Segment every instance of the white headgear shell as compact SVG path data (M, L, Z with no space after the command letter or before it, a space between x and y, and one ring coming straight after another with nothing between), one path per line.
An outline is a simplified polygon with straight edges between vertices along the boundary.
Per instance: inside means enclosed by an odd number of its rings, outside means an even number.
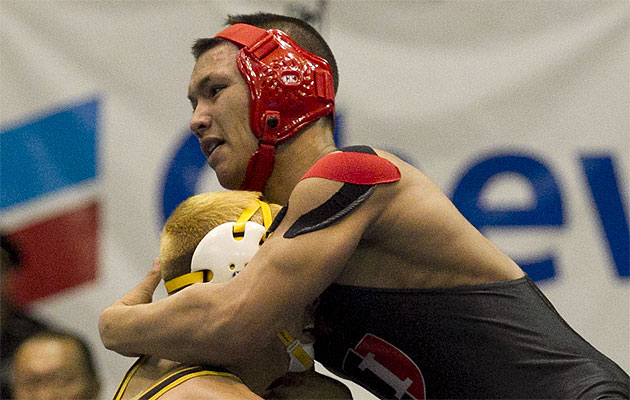
M264 226L254 222L248 221L245 226L244 237L240 240L236 240L233 235L234 222L230 222L219 225L206 234L204 238L200 241L193 254L191 264L191 272L202 270L211 270L213 274L212 279L208 282L217 283L226 282L241 271L259 249L259 243L266 230Z

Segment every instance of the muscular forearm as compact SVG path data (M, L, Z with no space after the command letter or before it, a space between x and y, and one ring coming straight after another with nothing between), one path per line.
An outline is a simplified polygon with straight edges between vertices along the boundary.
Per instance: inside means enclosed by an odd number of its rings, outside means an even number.
M187 364L203 364L226 368L237 375L254 391L260 392L276 379L285 373L288 366L288 357L280 341L272 334L266 335L259 329L247 323L243 324L235 315L239 315L241 297L234 294L227 297L226 293L234 293L234 289L220 284L196 284L172 296L153 303L134 305L117 302L102 312L99 323L101 337L105 347L124 355L146 354Z
M221 356L220 352L209 353L208 348L207 336L203 324L203 315L208 315L195 292L198 287L192 287L177 294L153 303L133 305L128 305L117 302L102 312L99 321L99 329L102 341L106 348L124 355L146 354L185 363L214 363L218 365L224 365L229 359Z
M172 343L187 343L181 339L188 333L179 331L173 327L172 323L177 322L179 318L186 318L192 306L183 304L179 300L180 296L175 296L152 303L153 293L161 281L161 276L159 260L155 258L152 268L147 274L142 281L121 298L103 311L99 319L99 330L103 344L107 348L128 356L146 354L183 362L189 361L189 357L184 346L174 346L179 357L168 357L174 353Z
M146 304L130 306L122 306L118 304L114 304L103 311L100 316L99 321L99 332L103 343L106 348L127 356L135 356L143 354L150 354L150 336L150 315L152 315L152 304Z
M235 280L225 284L196 284L173 295L153 303L131 304L123 298L104 310L99 321L99 329L102 341L106 348L127 356L145 354L185 363L202 363L229 368L244 364L252 353L260 350L260 344L276 341L277 328L255 323L250 319L268 320L258 312L245 313L241 310L254 308L243 304L247 290L231 287L240 280ZM242 318L247 314L250 318Z

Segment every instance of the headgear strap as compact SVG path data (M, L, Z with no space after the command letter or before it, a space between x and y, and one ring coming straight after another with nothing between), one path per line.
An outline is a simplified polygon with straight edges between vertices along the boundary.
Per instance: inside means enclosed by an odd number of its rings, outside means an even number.
M263 191L267 180L273 170L275 155L275 145L288 139L312 122L334 112L334 88L331 69L326 60L303 49L285 33L276 29L265 30L248 24L233 24L219 33L214 37L227 39L241 48L237 56L237 64L250 89L250 125L259 142L259 147L256 153L251 157L241 189L259 191Z
M255 250L265 241L270 234L268 230L271 225L273 218L269 204L263 201L255 199L250 206L245 209L239 217L236 222L222 224L216 227L206 234L199 244L197 248L202 247L204 242L211 244L216 241L225 241L227 246L234 244L240 252L231 256L236 257L229 267L231 271L227 272L221 269L226 265L215 266L211 268L197 270L191 265L192 272L177 277L164 282L166 290L169 295L195 283L201 283L212 282L214 278L221 279L225 279L225 276L232 276L232 271L237 273L236 266L241 267L241 264L248 262L253 254L249 254L252 249L251 243L241 245L233 242L244 240L246 228L254 235L258 245L253 248ZM260 208L263 220L263 226L250 221ZM222 246L218 246L223 253L230 251ZM221 255L229 257L232 255L226 254ZM213 272L214 268L218 268L217 270ZM242 260L243 256L247 259ZM223 243L214 243L218 245Z

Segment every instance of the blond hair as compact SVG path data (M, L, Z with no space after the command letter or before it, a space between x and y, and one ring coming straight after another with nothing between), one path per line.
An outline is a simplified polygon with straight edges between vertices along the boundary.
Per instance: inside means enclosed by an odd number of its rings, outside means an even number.
M166 222L162 231L160 239L160 261L163 279L167 281L190 272L190 265L195 248L207 233L215 227L227 222L235 222L247 207L251 206L254 201L261 198L261 193L248 191L221 191L196 195L188 198L175 209ZM259 209L250 220L262 224L262 214ZM273 217L280 210L281 206L269 203Z

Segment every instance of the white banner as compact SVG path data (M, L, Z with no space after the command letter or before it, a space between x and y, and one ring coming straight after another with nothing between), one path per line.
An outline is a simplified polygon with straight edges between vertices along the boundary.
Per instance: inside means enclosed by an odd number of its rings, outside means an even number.
M626 370L630 370L630 283L628 267L628 203L630 107L630 4L626 1L473 1L344 1L314 2L210 1L206 2L18 1L2 0L0 4L0 127L2 131L2 230L24 239L33 253L48 248L34 238L60 242L59 221L80 221L90 237L93 267L66 271L69 277L42 290L36 269L45 270L46 259L41 257L21 279L23 298L35 314L54 324L83 334L94 349L104 383L102 398L109 398L132 361L102 349L97 332L98 314L143 277L156 253L163 214L187 193L219 189L214 174L191 154L188 126L191 110L185 95L193 61L189 48L196 38L211 36L222 28L226 15L262 11L308 16L327 38L340 66L340 82L337 104L340 123L337 140L340 145L367 144L394 152L432 177L471 221L529 272L575 330ZM55 266L47 277L63 272ZM86 278L71 281L79 273ZM372 398L362 392L357 398Z

